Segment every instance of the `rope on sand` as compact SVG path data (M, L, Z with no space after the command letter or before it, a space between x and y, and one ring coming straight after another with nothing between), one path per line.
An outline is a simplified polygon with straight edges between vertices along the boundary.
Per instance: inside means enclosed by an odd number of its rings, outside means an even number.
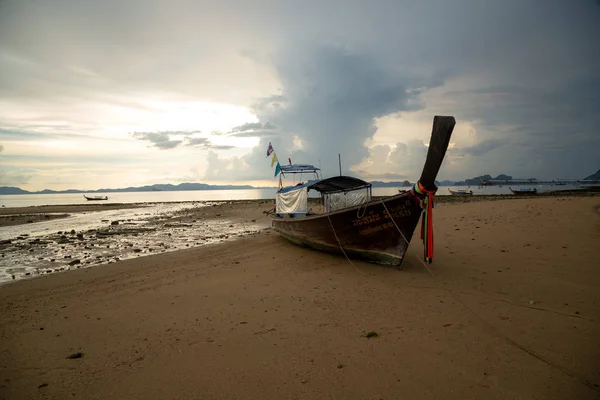
M387 208L384 201L381 198L380 200L384 208L390 217L394 225L406 243L408 249L409 242L406 238L401 230L396 223L392 215Z
M429 288L444 291L450 294L452 298L466 310L474 316L486 326L492 333L506 341L507 343L551 367L576 380L582 384L600 393L600 386L571 371L567 368L552 361L537 353L533 350L517 342L501 332L493 325L484 319L476 312L462 301L454 292L462 293L455 290L441 287L436 283L436 287ZM383 283L392 283L384 281L373 274L371 275L362 272L350 259L343 248L331 221L329 214L326 215L340 249L346 259L354 268L359 273L364 276L371 277ZM505 300L484 296L480 296L492 300L508 302L517 306L544 311L567 316L589 319L578 315L568 314L548 309L521 305ZM417 257L426 270L435 281L437 276L421 258ZM406 243L408 248L408 241L390 214L390 217L396 228L402 236ZM385 211L389 212L384 202L382 201ZM428 256L426 252L426 260L431 260ZM467 293L463 293L472 295L478 296L477 294Z
M497 336L505 340L509 344L517 348L542 362L555 369L587 386L600 393L600 387L575 373L563 366L553 362L529 348L517 342L501 332L493 325L484 319L471 308L466 305L459 297L454 294L454 290L440 287L439 289L448 292L462 307L468 311L486 326ZM435 275L424 261L417 257L417 258L435 281L436 276ZM540 308L523 306L525 307L551 312L564 315L579 317L578 315L574 315L562 313L551 310ZM502 301L502 299L497 299L491 298L489 299Z
M330 218L329 213L326 213L330 225L340 249L348 262L354 267L356 271L360 273L362 275L367 277L371 275L369 275L361 271L350 259L345 252L341 243L333 226L332 222Z
M492 300L506 302L521 307L554 313L560 315L582 318L590 320L590 319L579 315L563 313L548 309L517 304L507 300L484 296L472 293L465 293L455 290L441 287L436 281L435 287L428 287L428 289L440 290L449 293L452 298L466 310L474 316L486 326L492 333L501 338L507 343L551 367L576 380L582 384L600 393L600 386L571 371L567 368L548 359L529 348L517 342L501 332L493 325L484 319L476 312L462 301L454 292L483 297ZM327 215L330 225L340 249L348 262L352 265L357 272L364 276L370 277L384 283L391 283L396 286L394 283L384 281L373 274L371 275L362 272L350 259L343 248L331 221L329 215ZM421 258L417 258L432 278L436 280L436 276L426 263ZM402 236L408 246L408 241L390 214L393 224ZM389 212L384 202L382 201L384 208Z

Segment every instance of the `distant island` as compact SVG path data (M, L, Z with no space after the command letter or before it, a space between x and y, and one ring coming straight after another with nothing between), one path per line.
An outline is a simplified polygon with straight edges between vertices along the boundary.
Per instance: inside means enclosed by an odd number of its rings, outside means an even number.
M495 178L488 174L476 177L470 178L460 181L452 181L448 180L440 181L435 181L436 186L460 186L481 185L483 182L491 180L513 180L512 176L501 174L496 177ZM401 182L390 182L372 181L371 183L373 187L410 187L414 184L407 180Z
M587 180L600 180L600 169L595 173L589 176L583 179Z
M59 194L82 193L109 193L132 192L174 191L218 190L268 189L274 189L277 187L256 187L249 185L212 185L201 183L182 183L177 185L167 184L157 184L138 187L132 187L112 189L83 190L69 189L70 190L56 191L47 189L40 191L31 192L16 187L0 186L0 195L35 194ZM486 174L459 181L452 181L448 180L440 181L435 181L436 186L477 186L489 181L508 181L513 180L512 176L501 174L495 177ZM372 187L410 187L414 184L407 180L401 182L397 181L393 182L371 181ZM597 172L582 179L584 180L600 180L600 169ZM536 178L519 179L525 181L536 181Z

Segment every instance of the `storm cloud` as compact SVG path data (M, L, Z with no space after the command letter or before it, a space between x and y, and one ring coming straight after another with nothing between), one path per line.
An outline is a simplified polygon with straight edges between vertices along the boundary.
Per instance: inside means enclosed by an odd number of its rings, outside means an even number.
M421 108L418 96L423 87L436 84L436 78L423 82L408 75L393 73L366 56L338 46L321 46L302 53L283 51L273 58L283 86L282 94L274 99L265 99L256 109L259 118L273 121L280 129L289 133L287 145L291 144L292 134L300 138L310 159L305 161L315 163L319 160L328 167L337 163L337 153L343 153L346 165L354 165L369 153L364 142L376 133L374 122L375 118L394 112L415 110Z

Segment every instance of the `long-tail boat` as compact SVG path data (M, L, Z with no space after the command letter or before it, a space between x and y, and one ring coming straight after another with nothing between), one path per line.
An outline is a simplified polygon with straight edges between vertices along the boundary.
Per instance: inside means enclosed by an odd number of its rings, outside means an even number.
M451 195L473 195L473 191L471 190L463 189L459 189L453 190L449 188L448 189Z
M415 229L422 214L423 218L421 234L424 244L424 261L431 263L433 256L433 238L432 211L434 195L437 190L434 182L442 163L456 122L454 118L449 116L434 116L433 129L425 163L420 179L411 189L389 197L378 199L372 199L371 184L357 178L346 176L337 176L288 187L283 187L277 192L275 209L271 216L273 229L285 238L297 244L319 250L342 254L346 256L399 267L403 260ZM314 190L321 193L319 206L323 212L317 213L308 208L308 190ZM310 166L302 167L303 172L310 171ZM288 166L291 173L294 166Z
M536 188L523 188L513 189L510 187L509 186L510 191L515 195L535 195L538 193Z
M89 196L83 195L85 199L86 199L89 201L95 201L108 200L108 197L106 196Z

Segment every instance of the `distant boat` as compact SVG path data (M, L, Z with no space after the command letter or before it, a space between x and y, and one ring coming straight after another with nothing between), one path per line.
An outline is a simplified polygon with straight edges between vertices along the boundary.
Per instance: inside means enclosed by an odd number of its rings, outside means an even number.
M452 190L453 189L448 189L451 194L454 195L473 195L473 191L471 190L462 189Z
M537 189L535 188L528 188L512 189L510 186L509 188L513 194L518 195L536 195L537 193Z
M108 197L106 196L89 196L83 195L85 199L86 199L89 201L93 201L108 200Z

